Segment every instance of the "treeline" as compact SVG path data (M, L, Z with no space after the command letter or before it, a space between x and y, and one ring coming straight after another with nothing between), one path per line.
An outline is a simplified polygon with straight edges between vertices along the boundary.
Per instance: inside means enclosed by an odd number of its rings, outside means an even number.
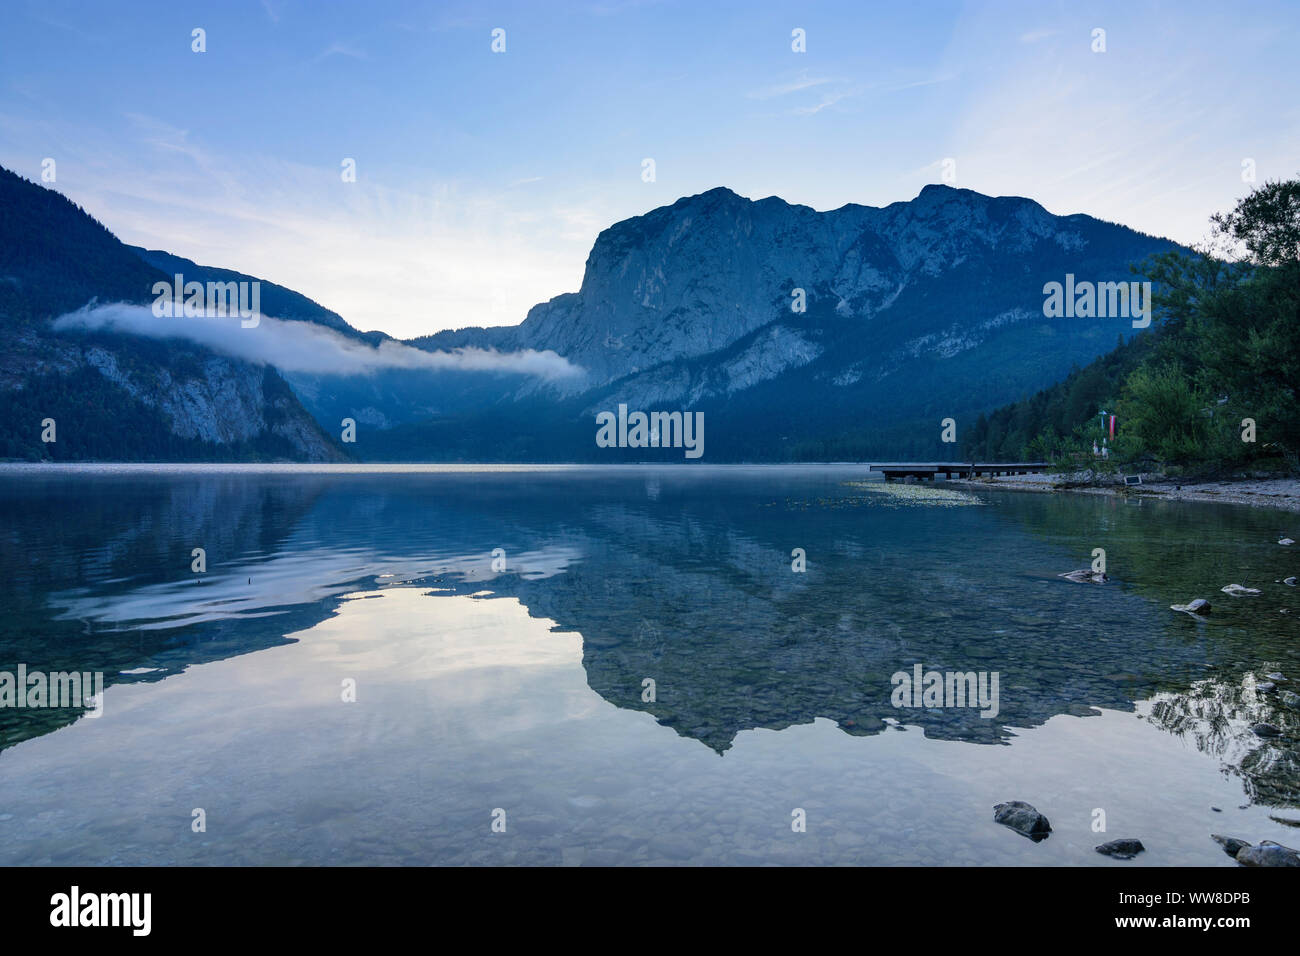
M1081 368L1076 368L1063 380L1027 398L979 416L963 442L963 458L982 461L1054 460L1087 444L1089 450L1094 439L1099 443L1104 436L1100 414L1114 411L1108 397L1117 394L1126 379L1152 352L1159 330L1155 328L1151 333L1120 342L1114 350ZM1082 430L1081 440L1076 439L1076 430Z
M1300 209L1300 180L1266 183L1240 201L1230 213L1214 215L1211 244L1193 254L1170 252L1154 256L1141 267L1159 288L1155 300L1157 325L1049 388L978 419L964 443L964 456L979 459L1043 458L1065 463L1091 459L1091 446L1106 436L1102 411L1118 415L1112 460L1119 464L1145 462L1203 473L1251 466L1300 470Z
M265 430L252 441L223 445L173 434L166 415L116 386L93 368L81 368L68 375L52 374L28 377L21 389L5 392L0 420L0 459L35 461L242 461L295 460L299 457L289 440ZM54 419L54 442L42 441L46 419Z
M93 298L105 301L149 302L153 282L166 277L125 248L104 225L53 189L43 188L6 169L0 168L0 235L6 239L0 246L0 313L7 325L49 318L84 305Z

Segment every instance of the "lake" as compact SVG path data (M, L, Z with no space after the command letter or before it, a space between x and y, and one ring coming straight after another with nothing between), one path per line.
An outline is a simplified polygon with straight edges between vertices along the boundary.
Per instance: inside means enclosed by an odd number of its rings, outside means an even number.
M102 716L80 707L0 708L0 864L493 864L1234 865L1209 834L1299 843L1300 715L1282 696L1300 682L1300 599L1281 579L1298 572L1294 515L1244 507L873 482L861 466L532 467L0 466L1 672L103 672ZM898 706L895 676L930 671L997 676L996 715L945 696L942 706ZM994 803L1026 800L1051 819L1052 835L1037 843L993 822ZM1104 548L1109 583L1072 584L1057 575L1087 565ZM1095 853L1096 844L1132 836L1148 849L1128 864ZM1214 605L1204 620L1169 609L1198 596ZM1268 694L1256 685L1277 671L1292 679ZM1240 582L1263 593L1233 598L1219 589ZM1261 739L1250 727L1274 723L1283 736Z

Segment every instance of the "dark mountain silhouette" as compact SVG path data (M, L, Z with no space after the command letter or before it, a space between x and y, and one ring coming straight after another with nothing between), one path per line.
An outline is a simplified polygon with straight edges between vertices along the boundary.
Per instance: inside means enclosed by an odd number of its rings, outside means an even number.
M63 460L342 460L345 456L306 411L275 369L223 356L179 339L158 340L106 333L55 333L51 320L92 303L151 303L154 283L172 278L142 260L95 219L60 194L0 168L0 321L9 336L0 363L0 457ZM55 442L41 441L46 419L55 420Z

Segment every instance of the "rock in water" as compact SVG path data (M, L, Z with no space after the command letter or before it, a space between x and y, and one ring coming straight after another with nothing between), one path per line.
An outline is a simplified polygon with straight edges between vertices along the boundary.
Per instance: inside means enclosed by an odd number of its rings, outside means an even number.
M1131 859L1146 849L1138 839L1118 839L1095 847L1096 852L1119 859Z
M1257 736L1264 737L1277 737L1281 735L1281 730L1273 724L1262 722L1252 726L1252 730Z
M1284 546L1289 546L1295 544L1294 540L1288 537L1284 537L1278 541L1278 544Z
M1227 855L1235 859L1238 853L1241 849L1250 847L1251 843L1235 838L1222 836L1217 834L1211 834L1212 839L1219 843Z
M1008 801L994 806L995 822L1008 827L1037 842L1047 838L1051 831L1050 822L1031 805L1022 801Z
M1297 576L1290 576L1283 579L1283 583L1288 586L1295 587L1297 586Z
M1300 851L1269 841L1263 841L1258 846L1246 846L1240 849L1235 857L1238 863L1248 866L1271 867L1300 867Z
M1266 681L1265 682L1261 682L1256 685L1256 690L1261 693L1270 693L1276 690L1276 683Z
M1211 611L1211 606L1207 600L1198 598L1185 605L1171 605L1171 609L1195 615L1208 615Z
M1238 584L1229 584L1220 589L1223 593L1235 596L1256 595L1262 593L1259 589L1251 588Z
M1108 576L1103 572L1095 572L1088 568L1078 569L1057 575L1075 583L1091 583L1100 584L1104 583L1108 580Z
M1283 704L1288 707L1300 709L1300 694L1290 691L1284 691L1282 698Z

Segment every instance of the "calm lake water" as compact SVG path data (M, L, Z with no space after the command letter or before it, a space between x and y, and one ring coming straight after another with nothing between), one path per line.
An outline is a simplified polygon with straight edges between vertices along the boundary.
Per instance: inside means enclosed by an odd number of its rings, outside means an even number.
M1295 515L1251 508L865 482L861 467L360 469L174 467L0 468L0 671L103 671L103 716L75 709L0 709L0 864L814 864L1233 865L1209 833L1299 845L1300 713L1255 685L1276 670L1300 685L1300 593L1279 581L1300 571ZM924 670L998 673L999 713L990 720L971 707L895 708L892 674ZM992 822L993 803L1028 800L1050 819L1054 833L1038 844ZM1090 564L1094 547L1106 549L1109 584L1072 584L1057 575ZM1098 842L1139 837L1148 851L1126 864L1096 854ZM1198 596L1215 607L1205 621L1169 609ZM1261 740L1249 728L1263 719L1283 728L1283 737ZM1243 581L1263 594L1233 598L1218 589ZM193 548L206 550L206 572L191 571ZM792 571L793 549L805 551L806 571Z

